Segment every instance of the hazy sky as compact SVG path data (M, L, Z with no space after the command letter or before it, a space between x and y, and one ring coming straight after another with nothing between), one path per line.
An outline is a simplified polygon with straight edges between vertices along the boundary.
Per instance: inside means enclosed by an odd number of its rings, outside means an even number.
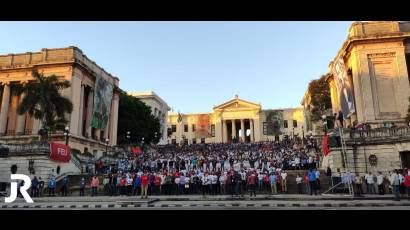
M126 91L140 91L153 90L175 110L185 113L192 112L212 112L212 107L231 99L237 94L240 98L261 104L263 109L269 109L300 106L300 102L310 80L317 78L328 72L328 65L342 45L348 34L348 28L352 22L0 22L0 54L31 52L39 51L43 48L52 48L67 47L73 45L78 47L90 58L109 72L120 79L120 88Z

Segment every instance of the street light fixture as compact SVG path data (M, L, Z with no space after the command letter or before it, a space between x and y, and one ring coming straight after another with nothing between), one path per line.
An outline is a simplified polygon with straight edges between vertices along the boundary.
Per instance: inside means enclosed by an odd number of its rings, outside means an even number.
M326 134L327 130L327 118L326 120L327 116L326 115L322 115L323 129Z
M70 127L66 126L64 131L65 141L65 145L69 146L68 145L68 141L70 136L69 128Z
M109 139L104 140L106 141L106 155L108 155L108 151Z

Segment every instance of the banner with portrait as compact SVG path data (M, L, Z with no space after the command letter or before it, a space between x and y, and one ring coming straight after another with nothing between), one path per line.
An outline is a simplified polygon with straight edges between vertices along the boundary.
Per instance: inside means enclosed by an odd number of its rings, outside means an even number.
M210 118L208 114L202 114L197 116L196 126L196 130L195 132L196 138L205 138L209 136L210 122Z
M348 76L344 61L342 57L338 57L333 65L333 74L339 100L339 105L340 111L343 113L343 117L348 118L354 113L355 113L355 107L353 93L353 89L352 84Z
M96 84L94 94L94 98L93 113L92 117L91 126L97 129L105 129L107 125L109 119L110 113L111 103L113 95L113 85L109 82L101 77L97 76L96 79Z
M266 111L266 131L267 135L277 136L282 134L281 131L281 127L283 123L283 110L270 110Z

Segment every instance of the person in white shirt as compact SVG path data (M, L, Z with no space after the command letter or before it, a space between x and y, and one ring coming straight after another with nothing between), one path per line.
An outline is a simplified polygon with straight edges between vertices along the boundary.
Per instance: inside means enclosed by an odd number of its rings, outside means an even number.
M226 184L227 176L225 171L224 173L222 173L219 179L220 185L220 187L221 195L225 195L226 193Z
M296 177L297 190L298 194L302 194L302 178L298 173Z
M210 178L211 182L211 193L212 195L216 195L217 191L217 188L218 176L213 173L212 173Z
M400 182L398 170L396 170L391 174L390 179L390 184L391 184L393 188L394 200L396 201L400 201L400 190L399 185L400 187Z
M283 170L281 174L281 180L282 180L281 182L282 192L287 193L287 174L285 170Z
M379 174L377 176L377 183L379 194L380 195L384 195L385 191L384 193L384 176L380 171Z
M258 174L258 185L259 191L262 191L263 185L263 179L264 175L261 173L263 172L259 173Z
M367 183L367 190L368 194L375 194L374 188L374 184L373 175L370 174L366 174L365 177L365 179Z

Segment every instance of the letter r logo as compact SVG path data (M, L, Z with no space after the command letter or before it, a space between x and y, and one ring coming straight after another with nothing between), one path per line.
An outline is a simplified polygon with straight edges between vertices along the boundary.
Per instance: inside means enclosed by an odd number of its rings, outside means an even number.
M20 188L20 192L28 204L29 203L34 203L33 201L27 192L27 191L31 186L31 178L23 174L11 174L11 180L22 180L24 181L24 186L21 186ZM17 182L13 182L13 181L11 183L11 187L10 196L5 198L5 202L8 203L14 202L17 197Z

